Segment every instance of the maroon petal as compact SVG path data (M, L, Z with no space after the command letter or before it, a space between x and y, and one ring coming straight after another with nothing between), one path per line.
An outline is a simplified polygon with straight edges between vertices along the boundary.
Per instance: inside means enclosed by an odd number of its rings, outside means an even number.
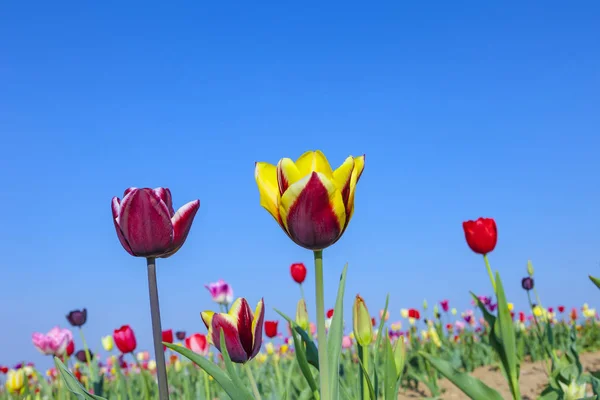
M145 257L159 257L172 248L173 242L173 228L167 207L163 201L156 195L152 189L136 189L128 193L122 201L120 211L117 222L121 229L122 233L136 256Z
M133 191L138 189L135 187L129 187L131 188L127 188L124 193L123 197L128 196L126 195Z
M259 352L262 344L263 336L264 314L264 299L261 298L258 309L258 315L254 317L257 319L254 330L253 334L254 340L252 353L250 357L251 358L255 357Z
M113 217L113 222L120 242L125 250L131 255L135 256L129 244L123 235L121 229L117 223L117 219L119 214L120 206L120 201L117 197L113 197L111 204L112 213Z
M184 243L191 227L195 216L199 208L200 204L199 200L195 200L188 203L181 207L175 214L172 219L171 218L174 231L173 245L172 249L162 256L164 258L168 257L176 253Z
M223 329L225 341L227 351L232 361L238 363L245 363L248 359L248 355L242 346L236 326L234 324L234 318L226 314L216 314L213 316L211 329L212 335L212 341L215 347L221 351L220 333Z
M154 189L155 194L165 203L169 211L170 215L170 217L173 217L174 213L174 211L172 203L172 198L170 190L167 188L163 188L159 187Z
M247 302L246 299L242 298L240 306L239 311L236 316L237 320L237 328L241 344L245 351L248 355L252 354L253 350L253 337L252 326L253 316L252 311Z

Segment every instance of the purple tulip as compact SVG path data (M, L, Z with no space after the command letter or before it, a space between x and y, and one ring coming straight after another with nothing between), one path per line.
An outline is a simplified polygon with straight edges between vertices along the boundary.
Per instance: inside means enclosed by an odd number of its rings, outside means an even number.
M75 355L76 359L81 362L84 363L87 361L86 354L85 350L80 350L75 353ZM90 358L90 360L92 360L94 355L93 354L91 350L88 350Z
M74 327L80 327L84 325L86 323L87 319L87 309L83 308L85 309L71 311L66 317L70 324Z
M185 340L186 336L186 332L184 331L177 331L175 335L178 340L181 341Z
M218 281L204 286L209 290L213 301L219 304L230 304L233 300L233 291L230 285L223 280L221 279Z
M170 190L165 188L148 189L129 188L125 192L122 202L117 196L112 199L112 207L113 221L120 241L125 250L133 256L142 257L160 257L165 258L175 254L184 243L191 227L194 217L200 206L199 200L192 201L184 205L176 213L173 208Z
M526 277L522 279L522 288L527 291L528 291L532 290L534 286L534 282L532 278L530 277Z

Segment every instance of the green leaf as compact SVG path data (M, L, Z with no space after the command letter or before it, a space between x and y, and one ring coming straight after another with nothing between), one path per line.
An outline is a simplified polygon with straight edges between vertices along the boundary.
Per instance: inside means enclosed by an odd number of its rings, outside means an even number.
M87 391L72 374L58 357L54 357L54 361L57 368L68 390L74 394L80 399L87 400L106 400L105 398L98 396L92 394Z
M391 343L387 334L384 345L385 349L384 356L384 386L385 400L396 400L398 396L397 388L398 374L396 367L394 353ZM398 339L403 341L403 338Z
M495 390L486 385L481 381L473 377L466 373L458 371L452 367L450 363L444 360L432 356L425 352L422 351L418 353L424 358L444 376L469 397L474 400L503 400L502 396Z
M306 350L297 333L296 328L302 329L289 317L280 311L276 309L274 310L281 315L285 319L289 322L292 327L292 335L294 343L294 347L297 361L301 371L306 380L309 385L311 392L309 393L319 392L319 388L312 374L306 355ZM318 364L318 358L317 360L317 366Z
M347 263L343 269L340 279L334 313L328 336L328 342L318 345L327 345L328 347L330 383L330 399L338 399L339 395L339 364L343 332L343 299L345 288L346 276L348 265Z
M506 358L507 366L507 371L509 379L510 387L513 398L517 399L521 399L519 383L519 368L517 356L516 339L512 318L509 309L499 272L496 272L496 287L498 307L498 317L499 331Z
M223 357L227 372L234 385L246 396L250 399L254 399L254 397L244 384L240 378L229 356L227 346L222 344L226 344L225 336L223 328L220 332L220 339L221 347L220 351Z
M374 365L377 366L378 364L380 348L383 328L385 323L385 315L386 315L389 303L389 292L386 297L385 305L383 311L383 318L381 318L378 329L375 348ZM375 393L379 393L379 381L377 372L377 368L374 368L374 387Z
M313 340L309 337L308 333L304 330L297 324L294 329L298 333L306 347L305 349L306 353L306 358L309 364L316 368L318 371L319 367L318 349Z
M599 289L600 287L600 278L597 278L590 275L589 278Z
M369 391L369 396L371 400L377 400L371 380L368 372L365 368L363 363L360 357L359 358L359 363L362 373L362 375L367 384ZM367 399L362 399L365 400Z
M179 345L167 343L163 343L165 346L189 359L213 377L214 379L233 400L253 400L252 396L245 387L239 388L235 385L230 377L217 365L200 355L190 350ZM225 359L226 346L222 346L225 351L221 351Z

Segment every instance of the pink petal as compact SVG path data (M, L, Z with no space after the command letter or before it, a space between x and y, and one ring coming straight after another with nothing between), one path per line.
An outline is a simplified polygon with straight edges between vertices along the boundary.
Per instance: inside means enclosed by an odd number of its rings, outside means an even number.
M170 190L167 188L163 188L159 187L154 189L155 194L165 203L169 211L170 215L170 217L173 217L174 213L174 211L172 203L172 198Z
M170 251L162 256L164 258L168 257L176 253L184 243L191 227L195 216L200 206L200 200L195 200L186 204L179 209L171 219L174 231L173 246Z
M136 256L145 257L159 257L168 251L173 247L173 229L166 204L158 197L152 189L136 189L128 193L122 201L117 222L125 239L130 246L132 251Z
M223 329L225 341L227 351L232 361L238 363L245 363L248 359L248 355L241 344L237 329L233 323L226 318L227 314L215 314L212 320L212 342L221 352L220 333Z
M114 225L120 242L125 250L130 254L135 256L123 234L117 222L118 217L120 209L120 201L117 197L113 197L111 205Z
M259 353L262 343L263 336L264 316L264 299L261 298L260 303L259 301L260 306L259 315L254 317L258 319L257 320L253 334L254 334L254 339L253 350L249 358L255 357Z
M135 187L131 187L127 189L126 189L123 196L124 197L131 192L135 190L137 190L137 188Z

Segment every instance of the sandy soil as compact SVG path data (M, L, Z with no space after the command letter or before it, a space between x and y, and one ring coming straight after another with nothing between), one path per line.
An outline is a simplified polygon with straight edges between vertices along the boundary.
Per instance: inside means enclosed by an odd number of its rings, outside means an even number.
M520 384L521 388L521 392L524 400L534 400L539 395L546 385L548 381L545 368L542 363L528 363L521 366ZM473 375L489 386L495 389L506 399L510 399L511 395L506 382L500 371L489 367L484 367L474 370ZM600 370L600 352L581 354L580 359L584 368L587 372ZM439 382L443 392L441 399L469 399L464 394L448 381L444 380ZM399 395L398 400L426 398L429 395L425 386L421 384L423 392L407 391Z

